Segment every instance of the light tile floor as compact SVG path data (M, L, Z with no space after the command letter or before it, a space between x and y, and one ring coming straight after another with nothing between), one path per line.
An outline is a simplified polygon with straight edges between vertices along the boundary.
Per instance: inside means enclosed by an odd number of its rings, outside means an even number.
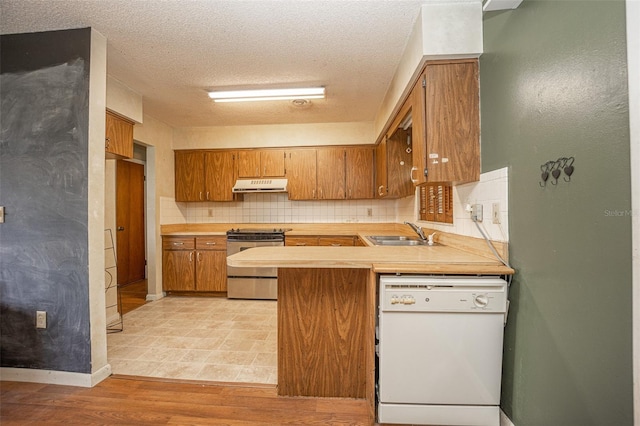
M108 334L108 359L114 374L132 375L176 379L273 384L277 383L277 301L244 300L208 297L166 297L157 301L150 302L123 316L123 332Z

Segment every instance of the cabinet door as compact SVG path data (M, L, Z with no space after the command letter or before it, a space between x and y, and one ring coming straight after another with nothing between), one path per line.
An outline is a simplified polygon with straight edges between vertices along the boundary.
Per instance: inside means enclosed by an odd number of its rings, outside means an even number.
M205 199L211 201L234 201L232 190L235 182L235 153L232 151L212 151L206 153L205 158L206 170Z
M322 148L317 150L317 199L345 199L345 148Z
M419 185L427 181L427 177L424 172L427 168L426 153L425 107L425 74L423 73L414 87L411 93L410 98L412 102L412 160L411 179L414 185Z
M469 62L427 65L425 72L426 82L426 135L428 182L466 182L479 180L480 169L479 150L479 109L478 66L477 61Z
M333 246L335 247L340 246L354 246L354 237L350 236L333 236L329 237L318 237L318 246Z
M350 148L346 149L346 199L371 199L374 195L373 188L374 190L374 159L373 148Z
M318 246L318 237L312 236L295 236L293 237L285 237L285 246Z
M195 288L195 266L194 251L188 250L163 250L163 291L193 291Z
M201 152L175 151L175 197L176 201L204 201L205 197L204 172L204 154Z
M410 130L398 129L391 137L387 138L386 146L387 158L387 180L388 196L392 198L399 198L409 196L415 194L415 188L411 180L411 172L412 162L411 153L406 151L408 146L407 142Z
M261 177L260 152L261 151L253 150L250 151L238 151L238 166L237 164L238 176L240 178L244 178Z
M295 149L286 152L286 176L288 180L288 195L290 200L310 200L316 198L316 181L317 177L316 168L316 149Z
M375 150L375 198L382 198L386 197L388 193L387 186L387 141L385 136L377 146Z
M226 269L226 251L216 250L205 250L196 252L196 283L195 290L200 291L215 291L222 292L227 290L226 285L227 270Z
M105 131L105 150L107 154L114 154L110 157L117 158L133 158L133 122L124 119L108 111L106 112Z
M267 150L261 152L261 157L262 177L285 177L285 150Z

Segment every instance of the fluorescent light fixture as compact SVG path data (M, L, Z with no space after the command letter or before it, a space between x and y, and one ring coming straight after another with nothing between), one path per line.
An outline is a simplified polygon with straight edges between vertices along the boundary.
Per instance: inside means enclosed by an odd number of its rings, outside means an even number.
M268 89L252 90L216 91L210 91L208 96L216 102L233 102L252 101L275 100L310 99L321 99L325 97L325 87L313 87L311 88Z

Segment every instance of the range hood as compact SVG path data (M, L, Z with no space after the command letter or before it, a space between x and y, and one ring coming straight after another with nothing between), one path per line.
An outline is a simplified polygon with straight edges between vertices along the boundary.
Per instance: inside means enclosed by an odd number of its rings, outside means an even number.
M238 179L236 182L232 190L233 193L268 193L287 192L287 179Z

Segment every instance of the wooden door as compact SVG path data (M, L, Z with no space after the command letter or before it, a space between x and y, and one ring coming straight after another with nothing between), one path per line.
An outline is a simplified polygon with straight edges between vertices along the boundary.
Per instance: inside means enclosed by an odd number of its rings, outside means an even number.
M285 177L285 165L284 150L266 150L261 152L261 177Z
M317 181L318 199L345 199L345 148L322 148L317 150Z
M163 291L193 291L195 288L195 252L191 250L163 250Z
M260 166L260 152L256 150L249 151L238 151L238 165L237 163L238 177L241 178L261 177Z
M427 181L427 177L425 171L427 167L426 152L425 113L426 104L425 103L425 76L423 72L411 93L412 109L412 158L413 166L411 171L412 175L411 178L414 185L419 185Z
M122 160L118 160L116 164L116 221L117 267L118 286L142 280L145 278L145 266L146 262L145 247L144 185L144 165Z
M317 180L316 165L316 149L295 149L287 152L286 157L286 174L288 181L288 195L290 200L310 200L316 198L316 184Z
M410 130L397 129L391 137L387 138L387 144L386 148L387 158L387 184L388 196L392 198L399 198L409 196L415 194L415 188L411 180L412 154L406 150L408 146L407 142Z
M206 189L204 198L209 201L231 201L234 199L232 191L236 179L235 174L235 152L231 151L212 151L205 154L205 167L206 171L205 176L206 183L205 184Z
M105 131L105 150L107 154L113 154L118 157L114 158L133 158L133 123L108 111L106 112Z
M204 173L204 154L201 152L175 151L175 201L204 201L205 192L204 187L205 176Z
M213 291L222 292L227 290L226 285L226 277L227 273L226 266L226 251L214 250L204 250L196 252L196 291Z
M387 189L388 185L387 180L387 141L385 136L381 141L375 150L375 198L383 198L387 196Z
M373 187L374 189L374 161L373 148L350 148L346 150L346 199L370 199L374 197Z
M479 180L480 169L479 158L479 110L478 63L470 62L427 65L426 70L426 124L428 181L458 182L475 181Z

